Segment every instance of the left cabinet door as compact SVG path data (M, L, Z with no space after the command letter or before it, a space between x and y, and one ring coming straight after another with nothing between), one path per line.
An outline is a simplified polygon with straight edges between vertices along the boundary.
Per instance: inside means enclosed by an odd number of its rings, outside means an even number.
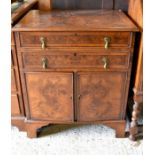
M73 115L74 117L73 110L73 74L71 73L66 73L46 72L26 72L25 75L26 86L28 101L29 110L31 119L40 120L45 120L57 122L67 122L65 121L71 122L74 120Z

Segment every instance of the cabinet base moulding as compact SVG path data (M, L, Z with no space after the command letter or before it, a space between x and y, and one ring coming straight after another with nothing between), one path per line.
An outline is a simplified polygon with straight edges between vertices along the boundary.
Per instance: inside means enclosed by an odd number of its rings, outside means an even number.
M125 136L125 132L126 122L125 120L121 120L117 121L105 121L89 122L83 122L67 123L69 124L80 125L80 124L82 125L87 124L85 125L92 124L102 124L107 126L113 129L115 129L116 133L116 137L119 138L123 138ZM54 124L52 125L61 124L67 124L65 123L55 123L47 121L33 121L27 120L25 121L26 127L27 136L30 138L36 138L37 136L37 131L38 129L51 124L51 125Z

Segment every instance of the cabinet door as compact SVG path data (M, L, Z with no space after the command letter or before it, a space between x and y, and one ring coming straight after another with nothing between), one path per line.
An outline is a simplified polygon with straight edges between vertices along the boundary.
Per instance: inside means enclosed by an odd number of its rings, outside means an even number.
M25 74L27 90L29 106L31 119L43 120L60 121L60 122L67 121L73 121L73 80L72 73L68 73L38 72L34 72L32 73L27 73Z
M124 99L126 80L126 73L120 72L104 72L98 73L100 72L96 72L92 73L79 73L78 78L78 87L79 85L78 92L78 121L88 121L115 120L120 119L121 116L122 106L124 103Z

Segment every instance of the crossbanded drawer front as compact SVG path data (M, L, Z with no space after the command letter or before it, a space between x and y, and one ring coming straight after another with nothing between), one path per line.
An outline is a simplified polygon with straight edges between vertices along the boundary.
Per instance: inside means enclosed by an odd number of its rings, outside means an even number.
M94 47L113 48L117 48L124 47L128 48L131 46L132 34L131 32L76 32L78 33L70 32L20 32L19 36L20 38L20 46L23 47L34 47L41 48L58 47L62 46L63 47L71 47L75 46L76 47Z
M120 55L111 55L103 54L83 53L72 53L56 54L52 53L48 54L42 53L43 54L35 53L22 53L23 65L23 67L27 69L32 68L37 69L41 69L64 68L96 68L111 69L120 68L124 69L128 69L129 65L129 59L130 57L128 53L124 53Z

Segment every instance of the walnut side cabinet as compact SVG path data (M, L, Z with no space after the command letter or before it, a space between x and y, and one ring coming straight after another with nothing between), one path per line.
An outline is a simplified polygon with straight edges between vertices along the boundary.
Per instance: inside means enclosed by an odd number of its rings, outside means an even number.
M110 10L111 11L98 10L80 11L58 11L46 12L35 10L28 13L22 20L15 25L13 29L17 50L17 57L19 65L20 78L24 103L24 108L26 113L25 128L29 137L37 137L37 129L48 124L81 124L100 123L115 129L117 137L123 137L125 132L125 123L126 107L130 80L135 32L138 31L137 27L133 24L123 12Z

